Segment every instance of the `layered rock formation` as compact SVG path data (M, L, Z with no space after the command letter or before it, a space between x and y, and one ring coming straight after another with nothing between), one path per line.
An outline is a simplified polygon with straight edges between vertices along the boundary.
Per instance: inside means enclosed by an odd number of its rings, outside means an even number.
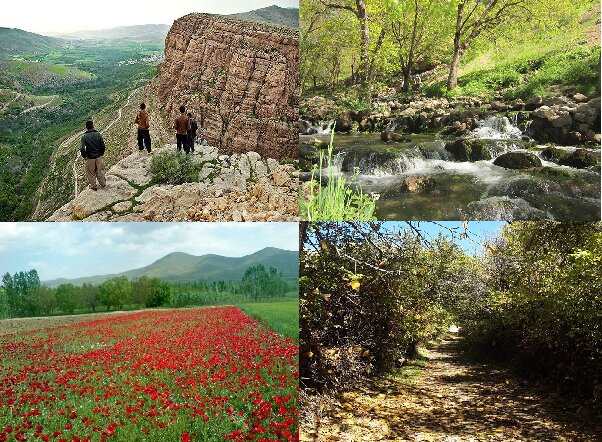
M255 151L263 156L278 159L297 158L298 133L299 69L299 40L297 31L263 24L246 22L221 16L205 14L190 14L179 19L174 23L166 39L165 62L159 67L156 80L159 97L165 111L175 117L181 104L196 115L203 136L222 152L228 154Z

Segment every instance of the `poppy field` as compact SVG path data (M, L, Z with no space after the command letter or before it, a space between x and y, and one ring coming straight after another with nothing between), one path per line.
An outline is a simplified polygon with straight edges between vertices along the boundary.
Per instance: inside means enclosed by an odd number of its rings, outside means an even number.
M282 337L235 307L198 309L144 311L0 337L0 441L92 441L107 440L130 441L298 441L298 345L291 339Z

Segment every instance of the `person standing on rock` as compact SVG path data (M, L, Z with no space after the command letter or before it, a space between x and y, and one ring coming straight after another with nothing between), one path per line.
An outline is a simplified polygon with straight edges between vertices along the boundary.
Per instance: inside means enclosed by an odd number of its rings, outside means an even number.
M81 139L80 148L80 153L85 160L86 174L91 189L95 191L98 189L97 184L102 188L106 187L106 181L103 166L102 156L104 155L106 147L101 134L94 129L93 121L89 120L86 123L86 132Z
M197 135L198 125L192 114L193 113L188 113L189 122L188 137L188 141L191 153L194 153L195 143Z
M186 114L186 110L184 106L180 106L180 115L175 119L173 128L175 129L176 133L177 147L177 151L180 152L183 147L186 154L188 154L190 149L188 142L189 119Z
M149 125L150 120L149 116L147 112L145 103L140 103L140 109L137 114L135 122L138 126L137 139L138 143L139 151L146 149L149 154L151 153L150 123Z

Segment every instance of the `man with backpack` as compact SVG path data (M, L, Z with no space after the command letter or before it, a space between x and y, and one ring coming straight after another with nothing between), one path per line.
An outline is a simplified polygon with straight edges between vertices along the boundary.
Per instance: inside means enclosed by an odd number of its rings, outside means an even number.
M139 151L146 149L149 154L151 154L151 149L150 126L149 122L150 120L149 116L147 112L145 103L140 103L140 109L137 114L135 122L138 126L138 131L137 136Z
M188 133L188 141L191 152L194 153L195 142L196 140L197 135L198 125L196 121L193 117L192 113L188 113L189 122Z
M189 119L186 113L185 106L181 105L179 109L181 114L175 119L173 128L174 128L176 132L177 150L179 152L184 148L185 153L188 154L190 149L188 142Z
M86 173L90 187L93 191L97 191L97 180L101 188L106 187L106 181L103 166L102 156L105 154L105 144L101 134L94 129L93 121L89 120L86 123L86 132L81 139L80 148L80 152L85 161Z

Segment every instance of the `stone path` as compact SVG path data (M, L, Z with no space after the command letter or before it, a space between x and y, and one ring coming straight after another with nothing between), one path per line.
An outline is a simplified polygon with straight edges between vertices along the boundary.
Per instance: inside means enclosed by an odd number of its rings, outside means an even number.
M363 389L345 394L340 401L320 401L319 397L310 397L311 411L307 413L301 434L301 441L443 441L447 442L480 441L602 441L602 415L597 415L585 406L554 397L542 387L536 388L508 375L505 371L466 360L458 349L459 338L449 338L434 349L425 352L428 360L425 373L415 386L410 386L397 380L379 381Z

